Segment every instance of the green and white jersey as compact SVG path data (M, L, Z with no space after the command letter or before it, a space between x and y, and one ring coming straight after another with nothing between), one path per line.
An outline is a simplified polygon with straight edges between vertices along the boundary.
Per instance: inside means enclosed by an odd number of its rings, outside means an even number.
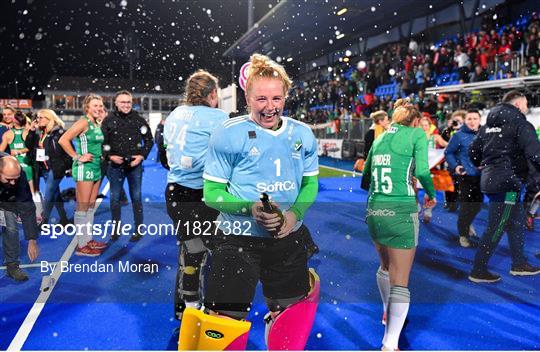
M422 129L405 126L398 124L392 124L388 130L375 140L365 164L364 175L370 178L369 201L414 200L416 196L413 181L414 175L420 182L431 199L436 196L428 165L428 143L425 133Z
M102 154L102 145L104 138L101 128L96 124L92 122L89 118L85 116L85 118L88 124L88 130L84 133L80 134L77 138L77 146L76 148L77 154L82 155L88 153L92 154L94 157L94 161L98 161L98 165Z

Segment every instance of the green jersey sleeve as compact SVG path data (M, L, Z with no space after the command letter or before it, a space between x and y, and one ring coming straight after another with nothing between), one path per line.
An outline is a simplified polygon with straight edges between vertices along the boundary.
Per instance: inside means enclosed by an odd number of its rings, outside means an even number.
M420 128L415 131L416 136L414 146L414 157L416 166L415 171L415 175L423 187L426 193L432 200L435 196L435 191L429 168L428 159L428 142L427 138L425 134Z

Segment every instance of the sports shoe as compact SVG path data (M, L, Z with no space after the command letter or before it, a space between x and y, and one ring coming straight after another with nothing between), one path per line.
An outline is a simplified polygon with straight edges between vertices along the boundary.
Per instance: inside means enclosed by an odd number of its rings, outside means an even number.
M81 248L79 247L78 246L75 252L76 255L79 256L83 256L94 257L98 256L102 254L102 251L97 249L92 249L87 245Z
M430 223L430 222L432 218L432 209L430 208L425 208L423 214L423 222L427 224Z
M107 246L107 244L103 242L100 242L92 240L86 245L92 249L102 250L106 248Z
M459 241L461 247L466 248L470 248L472 246L471 243L468 238L464 236L460 236Z
M477 283L492 283L500 281L501 277L497 274L492 273L486 270L485 272L477 274L473 274L471 273L468 278L471 281Z
M383 345L381 349L381 351L400 351L400 349L399 348L395 349L391 349L386 347Z
M28 275L20 268L18 264L14 263L9 263L11 264L7 264L7 275L12 278L16 281L25 281L29 279Z
M530 214L527 214L526 219L526 223L525 223L527 231L534 231L534 216Z
M540 267L536 267L531 265L528 263L524 263L524 264L517 266L512 266L511 271L510 269L510 274L516 276L530 276L540 274Z

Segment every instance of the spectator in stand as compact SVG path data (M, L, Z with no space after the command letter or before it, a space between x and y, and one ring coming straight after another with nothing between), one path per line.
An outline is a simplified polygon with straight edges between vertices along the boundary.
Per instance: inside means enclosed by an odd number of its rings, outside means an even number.
M537 75L538 73L538 63L535 56L530 56L529 59L528 66L527 64L528 75L532 76L533 75Z
M454 61L457 64L459 73L460 83L468 83L469 66L470 62L469 57L465 52L463 52L461 45L457 45L454 57Z
M475 69L473 73L471 73L469 82L478 82L487 81L488 79L487 73L485 71L482 67L482 66L478 64L478 65L475 66Z

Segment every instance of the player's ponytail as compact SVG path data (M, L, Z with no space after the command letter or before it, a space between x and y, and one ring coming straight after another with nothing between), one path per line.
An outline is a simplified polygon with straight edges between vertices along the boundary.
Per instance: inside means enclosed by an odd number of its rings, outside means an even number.
M392 117L393 122L406 126L411 126L416 119L420 119L421 115L419 111L413 106L408 98L403 99L399 99L395 102L394 107L394 111Z
M259 54L253 54L250 58L251 65L248 70L247 77L246 88L246 92L249 92L254 81L258 80L262 78L273 78L282 81L284 90L284 94L285 96L292 85L292 82L288 75L283 67L272 60L266 56Z
M185 86L185 101L187 105L196 106L200 105L209 106L208 97L213 91L218 89L219 87L218 79L214 76L208 72L203 70L199 70L192 74L188 79Z

